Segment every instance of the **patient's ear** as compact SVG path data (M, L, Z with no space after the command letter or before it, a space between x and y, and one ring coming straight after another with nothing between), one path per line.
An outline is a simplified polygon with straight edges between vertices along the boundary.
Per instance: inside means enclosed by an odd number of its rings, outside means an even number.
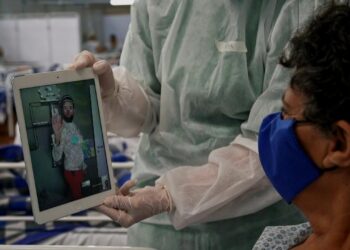
M350 167L350 123L344 120L339 120L334 125L334 133L329 146L327 154L323 160L323 164L326 168L335 167L335 166L340 167Z

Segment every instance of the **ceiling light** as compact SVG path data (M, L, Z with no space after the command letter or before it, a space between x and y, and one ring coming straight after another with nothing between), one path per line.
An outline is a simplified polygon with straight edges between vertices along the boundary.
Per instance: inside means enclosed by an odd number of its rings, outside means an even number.
M135 0L110 0L110 4L113 6L129 5L132 5L134 1Z

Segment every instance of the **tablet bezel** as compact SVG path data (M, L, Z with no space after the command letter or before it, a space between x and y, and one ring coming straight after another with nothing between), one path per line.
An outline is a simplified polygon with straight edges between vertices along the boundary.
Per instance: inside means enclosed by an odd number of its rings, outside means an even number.
M42 224L75 213L97 206L102 204L104 198L115 193L115 182L111 164L111 160L106 133L106 129L104 120L99 82L97 77L93 72L91 68L87 68L78 71L74 70L68 70L52 72L32 74L15 76L12 80L12 85L14 98L22 144L27 178L31 199L32 209L35 221L39 224ZM99 118L101 125L106 158L110 183L110 188L107 190L100 193L94 194L42 211L39 210L39 204L35 182L28 139L20 90L24 89L43 86L56 85L79 81L93 79L95 88L99 113Z

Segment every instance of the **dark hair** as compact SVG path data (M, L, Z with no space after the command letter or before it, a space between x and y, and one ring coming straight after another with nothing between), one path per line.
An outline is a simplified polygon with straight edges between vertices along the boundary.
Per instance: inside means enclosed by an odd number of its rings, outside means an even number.
M74 102L71 96L69 95L64 95L60 98L59 103L59 109L61 116L63 113L63 106L66 101L68 101L72 103L74 109Z
M339 120L345 120L350 122L350 7L346 5L339 5L332 3L319 9L319 12L299 31L295 35L291 40L289 46L280 59L280 64L288 68L293 68L294 70L290 83L290 87L303 95L306 100L304 112L304 119L314 122L326 133L332 132L332 124Z

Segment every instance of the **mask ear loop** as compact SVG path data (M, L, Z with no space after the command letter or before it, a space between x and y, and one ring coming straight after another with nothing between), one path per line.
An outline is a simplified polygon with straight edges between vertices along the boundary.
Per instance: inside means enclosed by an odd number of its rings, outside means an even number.
M339 131L337 127L336 127L333 123L330 129L331 130L323 130L326 134L326 136L333 137L337 136L339 135ZM335 166L326 168L325 167L321 168L321 169L323 173L328 172L329 172L339 169L339 167L338 166Z

